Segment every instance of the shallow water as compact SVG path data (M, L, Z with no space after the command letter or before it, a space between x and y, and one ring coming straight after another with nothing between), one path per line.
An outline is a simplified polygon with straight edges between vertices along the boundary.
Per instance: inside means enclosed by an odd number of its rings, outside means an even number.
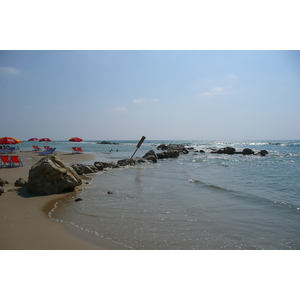
M175 159L159 160L157 164L148 163L103 172L93 175L93 184L78 196L85 200L75 203L73 199L57 203L49 216L55 220L71 224L84 230L132 249L300 249L300 187L299 182L300 158L300 141L150 141L146 140L135 156L141 156L161 143L182 143L205 151L205 154L192 151ZM123 158L129 158L134 151L137 141L119 141L120 145L101 145L92 140L80 144L84 151L96 155L95 161L116 161ZM265 149L270 153L266 156L210 154L211 148L219 148L228 146L235 147L238 152L247 147L257 151ZM59 151L70 151L74 144L65 140L50 144ZM21 147L30 149L32 143L21 143Z

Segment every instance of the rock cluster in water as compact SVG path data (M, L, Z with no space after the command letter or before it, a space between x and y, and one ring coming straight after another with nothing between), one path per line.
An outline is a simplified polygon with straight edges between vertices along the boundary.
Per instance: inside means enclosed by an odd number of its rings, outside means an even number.
M241 152L237 151L236 150L235 148L231 147L226 147L224 148L219 148L221 149L211 151L210 153L221 154L235 154L252 155L259 155L264 156L269 153L268 152L267 150L260 150L259 152L255 153L252 149L248 148L244 148Z
M175 158L182 154L187 154L189 152L184 145L179 144L175 144L165 145L163 144L157 147L158 150L165 150L165 151L157 153L153 150L148 151L143 157L137 157L130 159L123 159L116 162L118 163L112 162L103 162L99 161L94 163L94 165L76 164L71 165L77 174L81 175L89 173L94 173L108 169L112 169L122 167L129 166L133 166L139 163L146 163L144 162L156 163L158 159Z
M115 145L119 145L119 143L113 142L104 141L100 142L97 142L97 144L102 144Z

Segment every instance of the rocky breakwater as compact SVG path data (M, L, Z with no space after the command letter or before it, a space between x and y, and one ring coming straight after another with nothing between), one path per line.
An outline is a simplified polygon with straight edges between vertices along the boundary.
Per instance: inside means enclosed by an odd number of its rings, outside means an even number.
M73 191L75 187L81 185L82 181L78 174L74 170L73 168L69 166L55 155L50 155L41 159L34 165L33 165L29 171L29 174L27 186L27 190L32 193L40 195L47 195L60 193L64 192Z
M236 151L236 149L232 147L226 147L224 148L219 148L221 149L211 151L210 153L217 154L228 154L230 155L235 154L252 155L259 155L264 156L269 153L268 152L267 150L261 150L258 152L256 152L249 148L245 148L241 151Z
M166 145L163 144L157 147L158 150L164 149L166 151L155 153L154 149L149 151L142 157L137 157L130 159L125 159L119 160L115 163L116 162L102 162L100 161L94 162L94 165L79 164L75 164L71 165L72 169L79 175L87 174L92 173L96 173L100 171L104 171L110 169L112 169L129 166L133 166L139 163L146 163L144 162L156 163L158 159L175 158L182 154L187 154L189 152L184 145L178 144L174 144Z
M183 154L188 154L189 152L185 146L181 144L168 144L170 145L161 144L155 149L159 150L163 150L165 151L156 153L152 150L148 151L143 157L146 161L153 162L153 163L157 162L157 159L162 159L175 158Z

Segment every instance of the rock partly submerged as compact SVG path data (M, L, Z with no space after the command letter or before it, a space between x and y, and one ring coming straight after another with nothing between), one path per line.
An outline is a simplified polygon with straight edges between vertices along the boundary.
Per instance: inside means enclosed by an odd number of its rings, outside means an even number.
M255 153L256 152L249 148L245 148L241 151L236 151L236 149L232 147L227 147L223 148L219 148L221 149L211 151L210 153L215 154L228 154L230 155L235 154L252 155L259 155L264 156L269 153L268 152L267 150L260 150L259 152Z
M76 186L82 185L82 180L72 167L69 167L68 165L55 155L49 155L41 159L34 165L33 165L29 171L29 174L27 186L27 190L31 193L42 195L47 195L61 193L74 190Z

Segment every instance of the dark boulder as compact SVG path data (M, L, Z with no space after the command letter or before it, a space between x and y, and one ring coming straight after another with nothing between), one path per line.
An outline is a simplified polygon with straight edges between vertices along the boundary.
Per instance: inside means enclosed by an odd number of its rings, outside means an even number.
M182 144L169 144L168 146L168 150L178 150L179 152L179 154L188 154L189 152L187 148Z
M135 165L136 161L135 163L135 160L131 159L121 159L123 160L119 160L117 163L117 165L123 167L129 165Z
M101 171L108 168L117 168L118 166L113 162L107 163L109 162L94 162L94 166L100 171Z
M149 162L153 163L157 163L157 156L155 155L150 155L144 158L144 159Z
M264 156L269 153L268 152L267 150L262 150L258 153L262 156Z
M113 145L119 145L119 143L113 142L103 141L101 142L97 142L97 144Z
M179 151L181 150L172 150L168 149L167 152L168 156L171 158L175 158L179 156L181 152Z
M18 178L20 179L16 180L14 185L17 187L21 187L26 185L27 183L25 179L23 178Z
M243 155L250 155L254 154L254 151L252 149L248 148L244 148L242 152Z
M153 150L149 150L142 158L149 162L154 163L158 162L157 161L157 156Z
M145 163L146 162L145 159L144 159L140 157L134 157L133 160L137 163Z
M235 148L231 147L224 147L226 148L221 148L216 151L212 151L211 153L226 154L234 154L236 150Z
M235 148L231 147L225 147L224 149L224 153L227 154L234 154L236 150Z
M168 148L169 147L164 144L162 144L156 147L158 148L155 149L160 150L167 150Z
M156 154L158 159L164 159L169 158L168 152L166 151L162 152Z
M175 150L179 151L179 154L185 154L189 153L188 149L182 144L172 144L164 145L166 144L162 144L160 145L155 149L160 150ZM193 149L192 147L191 149Z
M103 164L100 162L94 162L94 166L100 171L102 171L104 168Z
M146 159L148 156L152 156L156 157L156 155L154 151L155 150L149 150L142 158Z
M77 164L72 164L71 166L75 171L78 175L86 174L91 173L95 173L99 171L98 168L97 168L93 165Z

